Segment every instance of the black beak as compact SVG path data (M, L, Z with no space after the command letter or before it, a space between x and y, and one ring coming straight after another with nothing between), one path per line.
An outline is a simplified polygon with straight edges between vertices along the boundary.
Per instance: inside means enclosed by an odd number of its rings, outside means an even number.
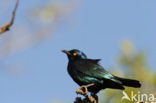
M68 55L72 55L71 54L70 52L66 50L62 50L62 52Z

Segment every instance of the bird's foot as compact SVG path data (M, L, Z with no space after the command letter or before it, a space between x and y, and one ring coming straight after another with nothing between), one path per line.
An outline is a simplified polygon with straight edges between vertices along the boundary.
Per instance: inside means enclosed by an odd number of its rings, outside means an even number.
M84 96L88 96L88 87L95 85L92 83L93 84L84 85L80 86L80 89L77 89L76 92L78 94L80 94Z

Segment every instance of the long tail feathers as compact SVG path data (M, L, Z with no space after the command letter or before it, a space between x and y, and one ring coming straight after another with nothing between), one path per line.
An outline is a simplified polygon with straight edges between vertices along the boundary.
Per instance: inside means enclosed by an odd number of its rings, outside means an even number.
M123 86L125 86L137 88L141 87L141 85L139 81L137 80L128 79L117 77L115 75L115 79L121 82Z

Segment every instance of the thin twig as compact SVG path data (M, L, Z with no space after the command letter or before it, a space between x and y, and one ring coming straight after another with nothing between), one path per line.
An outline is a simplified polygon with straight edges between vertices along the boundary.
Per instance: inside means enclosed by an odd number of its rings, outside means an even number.
M19 3L19 0L17 0L16 3L15 7L12 13L12 17L10 21L10 22L7 23L0 27L0 34L5 33L3 32L8 31L13 24L14 23L16 11Z
M81 88L75 91L77 92L75 93L80 94L84 96L87 96L88 94L88 87L95 85L92 83L93 84L83 85L79 87Z
M88 96L88 87L90 87L94 85L93 82L92 84L84 85L80 86L80 89L77 89L76 92L78 94L80 94L86 97L83 99L79 98L79 97L75 99L77 100L73 103L98 103L98 98L95 94L94 96L96 96L96 98L94 97L92 96L94 95Z

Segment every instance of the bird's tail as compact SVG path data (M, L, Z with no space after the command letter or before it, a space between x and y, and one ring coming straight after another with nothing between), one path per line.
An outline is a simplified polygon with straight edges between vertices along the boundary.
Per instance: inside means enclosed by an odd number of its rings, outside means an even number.
M115 79L121 82L123 86L133 87L137 88L141 87L141 85L139 81L138 80L128 79L117 77L115 75Z

